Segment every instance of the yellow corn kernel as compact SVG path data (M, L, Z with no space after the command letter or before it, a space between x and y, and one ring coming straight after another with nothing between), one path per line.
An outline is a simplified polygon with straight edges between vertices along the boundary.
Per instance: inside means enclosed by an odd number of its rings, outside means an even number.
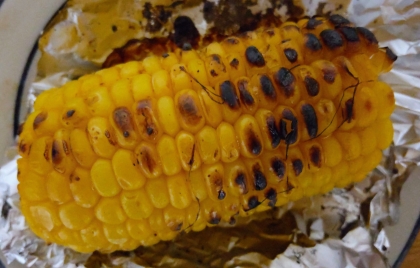
M202 106L204 116L206 120L206 123L212 127L216 128L223 119L222 111L221 111L220 107L214 105L216 100L217 101L218 101L214 94L213 95L214 92L209 89L205 89L207 90L202 90L198 91L198 96L200 101L200 105Z
M167 183L164 178L153 178L155 179L148 180L145 186L145 188L148 194L150 200L155 208L162 208L167 207L165 206L169 204L169 197Z
M376 81L371 87L371 88L374 92L373 94L375 97L378 103L378 107L380 107L380 111L378 113L378 119L385 119L390 117L395 108L395 99L394 94L391 87L387 84L383 82L379 81Z
M152 83L152 77L148 74L144 73L142 74L138 74L133 77L132 76L131 88L133 97L136 102L147 99L150 99L155 96L154 91L154 89Z
M41 203L37 204L33 204L29 207L29 211L32 218L37 221L38 225L43 233L45 233L42 231L46 231L50 232L63 224L64 224L64 222L61 218L61 214L59 217L58 207L50 203Z
M319 135L324 136L324 137L329 135L334 132L337 128L338 126L338 122L336 114L337 112L336 108L333 102L333 101L326 99L322 99L316 103L313 108L314 108L317 116L318 134Z
M157 233L161 233L158 231L161 231L168 227L166 225L166 224L163 217L163 213L162 209L155 209L149 218L149 224L152 230Z
M63 125L69 128L84 127L86 124L87 120L90 116L90 112L88 107L83 99L77 98L73 98L70 100L65 104L61 114L61 121Z
M330 62L323 60L317 60L310 65L315 72L319 84L322 91L322 97L329 99L333 99L338 96L339 93L343 90L341 76L335 65Z
M167 207L163 209L163 216L167 227L172 231L178 232L185 228L185 213L183 209L179 209L171 206L167 206Z
M45 174L49 173L52 169L51 161L51 157L52 139L49 137L43 137L34 141L32 144L29 155L29 165L31 169L40 174Z
M277 106L278 102L278 91L276 87L275 88L274 83L270 77L264 74L265 75L256 75L251 78L249 87L256 89L258 93L258 99L259 107L264 109L271 110L275 108Z
M115 68L107 68L109 69L104 69L97 72L97 74L101 76L102 81L104 85L104 86L108 87L112 85L117 81L120 79L120 72ZM70 88L69 91L70 92L71 92Z
M187 64L187 65L192 61L199 59L199 55L198 55L197 51L193 50L186 50L188 51L182 50L178 50L178 53L180 53L181 62Z
M96 74L90 74L92 75L88 75L80 79L81 83L80 88L78 94L80 97L84 97L88 95L92 90L100 87L102 82L101 76L100 76Z
M89 121L87 125L87 131L89 135L89 141L93 148L96 154L97 154L101 157L107 158L111 158L117 148L117 145L115 135L109 123L105 118L99 117L92 117Z
M212 164L218 162L220 158L220 149L219 145L217 141L217 133L215 129L208 126L203 127L196 135L195 139L197 143L198 152L204 164Z
M54 139L52 143L52 151L51 155L53 168L60 173L68 175L72 172L76 165L76 162L71 153L70 142L70 135L69 131L64 129L59 129L61 130L56 131L54 135Z
M95 91L90 91L87 95L85 101L86 104L90 110L91 114L95 116L106 116L109 114L109 110L113 110L114 109L114 105L112 100L106 87L99 87L94 90Z
M205 182L203 179L203 175L202 170L203 169L199 168L195 170L194 171L188 172L187 179L190 185L191 191L195 199L202 200L206 199L208 195L207 194L207 190Z
M108 245L108 241L105 236L103 230L103 223L98 220L94 219L88 226L80 231L81 238L83 242L95 248L95 249L104 248Z
M240 155L239 150L239 146L236 137L235 131L232 125L225 122L222 122L218 127L216 131L218 142L219 143L221 152L220 151L221 156L220 156L222 161L226 163L232 162L238 159L239 155Z
M124 223L120 224L103 224L103 227L105 236L109 242L113 244L120 245L125 243L130 240L129 239L129 235L125 224Z
M187 68L184 64L176 64L171 67L170 71L170 75L172 83L173 90L175 94L180 91L186 89L193 88L192 83L191 77L187 71L186 72Z
M201 158L195 145L195 137L191 134L182 130L175 138L177 148L182 167L185 171L189 172L194 170L201 166Z
M160 57L161 64L163 68L164 69L168 71L175 65L179 63L179 61L175 53L171 52L163 54L161 58Z
M132 190L137 189L141 187L145 184L146 180L145 176L141 173L138 167L133 153L129 150L119 149L112 158L112 167L119 185L125 190Z
M246 76L245 59L245 58L238 53L236 52L232 52L226 57L226 61L228 62L231 67L230 72L230 80L233 81L237 79L238 77L242 77Z
M324 154L322 146L317 142L313 141L310 141L303 143L300 147L303 156L304 156L306 164L308 171L317 173L321 173L320 169L323 167L323 163L325 162L324 158Z
M142 142L136 147L135 151L135 155L137 159L137 163L139 164L139 167L143 172L147 178L155 178L161 175L162 174L162 170L160 160L156 149L154 145L151 144L146 142Z
M156 102L148 99L144 99L146 100L141 100L134 105L134 110L136 111L134 116L134 120L137 126L137 130L139 131L139 135L141 139L152 142L156 142L163 133L163 129L159 121Z
M224 168L222 164L218 163L219 164L209 165L203 165L202 170L208 194L210 199L216 201L224 199L224 198L226 194L223 183L224 179Z
M195 58L188 62L184 61L183 61L187 66L188 71L187 75L192 77L195 78L191 82L193 89L197 91L198 92L203 89L203 85L209 85L209 81L206 72L205 64L201 59Z
M91 178L96 191L102 196L107 197L115 196L117 194L122 190L114 174L112 167L111 161L103 159L98 159L93 165L90 171Z
M356 92L354 103L354 111L356 119L356 125L363 128L371 125L376 119L379 112L379 105L376 95L372 89L367 87L360 87Z
M123 191L121 194L121 204L127 216L132 219L139 220L148 218L152 213L154 208L152 203L149 198L145 189L142 188L137 190L131 191Z
M80 129L73 129L70 135L70 144L73 155L78 163L81 166L86 168L91 166L96 159L96 156L94 151L92 150L91 145L85 132Z
M28 200L33 201L40 201L48 198L47 192L46 181L45 177L39 175L35 173L34 173L29 176L26 176L23 180L23 177L18 187L18 189L22 197Z
M72 193L74 199L77 204L83 207L90 208L96 204L99 199L99 195L96 191L93 185L90 175L89 171L81 168L76 168L74 172L70 177L70 189Z
M183 172L176 175L167 178L167 185L169 193L169 195L172 206L178 209L183 209L187 207L188 207L192 200L190 194L190 190L187 184L187 174Z
M320 143L323 151L323 155L325 163L326 166L333 167L340 163L342 160L343 155L342 148L338 140L333 136L329 136L319 140ZM363 151L363 142L361 146L362 148Z
M59 211L59 215L60 219L64 226L70 229L75 230L80 230L88 226L88 225L92 220L94 215L92 209L86 208L80 206L74 202L70 202L60 206Z
M126 223L128 234L134 239L142 241L146 240L152 236L153 232L147 220L138 220L128 219Z
M381 150L377 149L370 154L371 155L366 156L363 162L363 164L360 170L362 172L360 173L365 173L365 174L371 171L376 167L378 166L382 158L382 154Z
M370 154L376 149L377 145L376 131L378 131L372 127L367 127L359 132L358 134L360 138L361 144L361 155L365 156Z
M375 121L371 127L375 130L376 139L377 143L377 148L381 149L382 150L388 147L391 143L393 139L393 128L392 121L388 118L384 119L383 119Z
M131 61L129 62L128 62L122 66L120 72L121 78L125 78L132 77L140 72L143 68L143 67L141 64L141 63L135 61Z
M359 156L359 157L353 160L348 161L349 166L349 170L348 172L353 175L359 172L362 167L365 160L365 157Z
M359 137L356 133L350 132L340 132L342 131L334 133L335 137L338 141L339 141L344 153L343 158L345 160L352 160L356 158L360 155L361 151L361 142Z
M72 199L72 194L70 190L68 178L59 173L55 171L48 174L45 182L48 195L49 199L60 204L64 203ZM31 194L40 195L45 193L43 191L37 194L38 190L43 190L43 187L33 188L26 186L25 188L31 189ZM45 180L40 179L35 183L43 183ZM26 189L22 189L21 195L26 191ZM28 180L25 180L24 183L28 183Z
M130 80L126 78L127 79L123 79L116 81L110 89L110 95L115 104L116 107L131 107L134 101L133 97L131 93Z
M172 137L165 135L160 138L157 144L157 152L160 159L163 173L167 175L172 175L176 174L181 171L181 163L178 154L176 146L175 141Z
M144 68L146 72L147 73L151 75L157 71L161 70L162 68L159 58L160 57L154 56L148 56L150 57L146 57L142 62Z
M176 95L174 100L176 108L177 117L179 118L179 122L182 128L187 131L194 133L202 129L206 122L205 121L198 96L194 90L190 90L186 89L186 90L179 91Z
M207 70L207 76L209 84L211 87L215 87L218 83L221 83L229 79L229 66L228 64L222 56L217 54L212 54L204 58L205 69Z
M277 122L275 117L272 111L264 109L258 109L255 115L258 125L262 135L262 140L264 144L264 148L270 150L276 149L279 146L281 139Z
M180 125L177 119L175 104L173 99L168 96L164 96L164 97L159 98L157 104L157 112L159 120L160 125L161 125L164 132L172 136L174 136L178 133L180 129Z
M60 113L56 110L52 110L48 112L40 112L35 118L33 122L33 128L36 135L40 136L45 135L49 135L53 133L54 133L56 128L61 126L60 121Z
M119 224L123 223L126 219L126 215L121 205L120 199L117 195L116 197L103 197L95 207L94 211L96 218L100 220L102 222L110 224Z
M225 172L224 177L226 181L226 184L229 190L227 196L231 194L236 197L247 194L250 189L250 184L248 172L245 165L242 161L239 160L225 165Z
M261 155L263 150L262 140L262 136L260 131L256 120L253 116L245 114L243 115L235 122L234 127L239 142L241 155L249 158L253 158L257 157Z
M174 93L173 92L170 79L169 74L166 70L159 70L155 72L154 72L152 76L152 82L153 88L155 95L155 97L159 98L164 96L168 96L172 97Z

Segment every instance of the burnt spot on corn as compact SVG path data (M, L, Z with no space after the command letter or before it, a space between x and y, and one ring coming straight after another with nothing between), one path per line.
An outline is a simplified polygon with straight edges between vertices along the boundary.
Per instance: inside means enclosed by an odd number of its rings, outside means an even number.
M182 117L188 124L193 125L199 123L199 122L202 117L198 113L198 109L196 103L195 103L193 98L189 95L181 95L179 98L178 108Z
M337 70L334 67L330 66L324 66L321 71L322 71L323 75L323 78L326 82L331 84L334 83L337 74Z
M200 36L198 31L194 24L194 22L189 17L185 16L180 16L175 19L173 26L174 27L174 31L173 38L175 43L178 47L182 48L185 43L189 43L190 44L195 48L198 44Z
M275 35L275 33L273 29L269 29L264 32L268 33L266 34L271 37Z
M277 128L276 123L274 116L268 116L266 120L267 128L269 135L269 136L271 140L271 144L272 148L275 148L280 144L281 138L280 134Z
M349 124L353 118L353 112L354 100L352 99L348 99L345 103L345 109L344 107L345 112L344 117L344 121L347 121Z
M235 58L233 58L230 63L230 66L236 69L237 69L237 68L239 64L239 60Z
M40 125L40 124L46 120L48 116L48 113L46 112L42 112L38 114L35 118L33 122L33 129L36 130Z
M312 51L318 51L322 49L322 45L320 41L315 35L311 33L307 33L306 35L305 33L304 43L305 41L305 47Z
M328 19L335 27L339 27L343 25L347 25L350 24L350 21L342 16L337 14L332 14Z
M271 167L276 175L279 179L283 179L285 175L286 171L286 167L284 162L280 159L276 157L271 160Z
M218 198L219 200L223 200L226 196L226 192L222 189L219 191L218 192Z
M245 55L248 62L252 65L259 67L262 67L266 65L265 60L263 56L259 50L254 46L250 46L246 48Z
M116 145L116 143L111 135L112 134L108 131L110 130L106 130L105 129L104 134L108 141L111 145Z
M144 130L147 135L147 136L151 137L152 136L157 135L157 127L154 122L153 119L153 111L152 109L150 100L142 100L137 103L136 111L137 109L137 114L142 116L143 118L144 116Z
M233 217L232 216L229 220L229 224L231 225L235 225L236 223L236 219Z
M322 21L317 19L313 17L308 20L306 25L305 28L309 30L313 30L314 29L319 25L323 24L323 22Z
M147 147L143 147L141 151L138 153L137 158L137 159L144 169L145 169L150 173L148 174L153 174L158 165L158 164L154 158L153 158L151 153Z
M284 139L285 139L287 145L293 144L297 141L298 135L298 120L290 109L284 109L282 113L282 115L284 119L281 119L281 123L280 121L281 126L280 130L282 134L285 133ZM291 128L289 132L287 129L287 124L286 120L290 122L291 122Z
M162 57L165 58L169 57L169 54L165 52L165 53L162 54Z
M298 159L296 159L292 161L292 164L295 176L299 176L302 172L303 170L303 164L302 160Z
M217 72L213 69L209 71L211 72L210 73L212 77L217 77L218 76Z
M297 50L295 50L291 48L286 48L285 50L284 48L284 53L289 62L293 63L297 61L298 55L296 51Z
M212 224L219 224L221 220L221 216L219 215L217 211L212 211L209 216L209 223Z
M239 187L241 194L245 194L248 193L248 190L246 182L246 178L244 173L240 173L236 176L235 180L235 184Z
M274 78L276 83L280 88L283 93L286 97L290 97L294 95L295 78L293 74L286 68L282 67L274 74Z
M371 31L366 28L362 27L357 27L356 29L359 34L367 41L371 44L378 44L378 41L375 36Z
M260 140L254 132L250 129L249 128L247 135L246 142L249 153L250 152L254 155L258 155L261 153L262 149L262 144Z
M63 143L59 144L61 143L57 140L54 140L52 144L52 148L51 152L52 160L53 165L57 165L61 163L63 159L63 155L60 152L60 145Z
M230 37L224 40L229 44L234 45L239 44L239 39L234 37Z
M253 96L250 93L248 89L248 81L244 79L242 79L237 82L237 84L239 92L239 97L242 103L249 106L253 105L255 101L254 100Z
M113 114L113 118L116 125L126 138L130 136L130 132L133 131L134 127L133 125L132 116L129 110L125 107L119 107L114 110Z
M277 193L275 189L273 188L268 189L265 193L265 198L267 198L269 200L276 200L277 198Z
M51 154L50 148L50 144L47 143L45 146L45 147L43 155L45 159L45 160L50 161L50 152Z
M387 57L387 58L393 62L397 60L398 56L397 58L397 54L396 56L393 51L387 47L386 46L385 50Z
M327 30L323 30L320 34L320 36L322 40L327 47L331 49L335 49L343 46L344 44L343 40L341 36L337 31L329 29L325 29Z
M68 155L71 153L70 150L69 146L65 140L63 140L62 143L62 147L64 151L65 154Z
M19 151L23 153L25 153L27 149L27 147L28 147L26 143L22 140L19 144Z
M66 117L69 118L73 116L76 111L74 110L68 110L66 113Z
M261 170L260 166L257 164L253 166L253 172L254 182L253 180L255 190L259 191L264 190L267 186L267 181L265 176Z
M318 127L317 116L315 110L311 104L303 104L301 107L301 113L303 116L308 135L312 138L316 138L318 131Z
M243 210L247 211L251 210L255 208L261 204L261 201L260 203L257 196L253 196L248 199L248 208Z
M276 94L275 88L271 80L268 76L264 75L261 75L260 77L260 81L261 89L265 96L273 100L275 100L277 95Z
M236 96L234 85L228 80L220 84L220 92L222 100L232 109L236 109L235 110L240 108L240 104L237 95Z
M304 80L305 87L309 96L313 97L318 95L319 93L319 84L317 81L317 80L310 76L306 76Z
M183 222L177 224L175 223L176 224L171 224L170 230L171 228L171 230L176 232L181 230L183 225Z
M353 27L349 27L345 26L338 29L341 33L347 42L359 42L360 40L359 36L356 29Z
M309 157L312 164L317 167L321 167L321 151L319 147L317 146L312 146L309 150Z

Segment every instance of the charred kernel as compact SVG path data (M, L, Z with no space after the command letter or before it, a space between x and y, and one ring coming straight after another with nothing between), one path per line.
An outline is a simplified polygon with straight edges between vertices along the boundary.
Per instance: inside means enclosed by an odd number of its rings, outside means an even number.
M299 176L302 173L303 169L303 164L302 160L298 159L294 160L293 159L292 164L295 176Z
M312 51L318 51L322 49L322 45L320 41L315 35L311 33L307 33L306 35L305 33L305 46Z
M228 38L227 37L226 42L233 45L239 44L239 40L236 38Z
M364 37L369 43L374 44L378 44L378 41L373 33L369 30L363 27L357 27L356 29L358 33Z
M136 106L137 114L141 117L143 125L142 128L143 128L142 132L148 136L150 137L155 136L158 134L158 130L156 125L155 123L155 119L153 113L154 113L152 109L151 102L150 100L142 100L137 103L137 108Z
M55 165L60 164L63 159L64 156L60 154L60 146L62 146L62 142L60 145L60 142L56 140L54 140L52 144L52 150L51 154L52 158L52 163Z
M175 43L178 47L182 47L186 43L191 43L194 45L196 45L200 36L198 31L194 24L194 22L189 17L185 16L180 16L175 19L173 26L174 28L174 33L173 38Z
M265 189L267 185L267 180L265 176L260 169L260 167L259 166L255 166L253 167L254 183L253 181L255 190L260 191Z
M286 48L285 50L284 48L284 53L286 57L289 61L289 62L293 63L296 62L297 58L298 58L298 54L297 54L296 50L295 50L291 48Z
M235 182L237 186L241 189L241 193L244 194L248 193L248 189L247 187L245 174L241 173L239 173L235 179Z
M342 16L338 14L332 14L328 19L334 26L339 27L343 25L350 24L350 21Z
M320 34L321 38L326 46L331 49L334 49L343 46L343 40L341 36L337 31L329 29L325 29L327 30L323 30Z
M216 224L220 223L221 219L221 216L215 211L214 211L210 213L210 218L209 223L212 224Z
M357 30L353 27L342 27L338 29L344 37L348 42L356 42L360 41L360 39L358 35Z
M285 134L284 138L286 142L286 144L292 144L296 142L298 137L298 121L291 110L285 108L282 114L283 118L285 118L280 121L280 130L282 134ZM286 120L291 122L291 129L288 133L286 126L287 124Z
M322 69L323 77L324 81L331 84L334 83L337 74L337 70L334 68L333 68L326 66L326 67Z
M224 190L222 188L218 193L218 198L219 200L223 200L226 196L226 194Z
M73 116L76 111L74 110L70 110L66 112L66 117L69 118Z
M265 194L265 198L267 198L269 200L276 200L277 196L277 193L275 189L273 188L271 188L267 190Z
M253 196L248 199L248 209L245 210L251 210L255 208L261 204L259 201L257 196Z
M264 75L261 75L260 78L260 82L261 88L265 96L269 97L271 99L275 99L276 97L276 92L273 84L271 80L268 76Z
M317 80L312 77L308 76L306 76L304 80L305 87L307 91L308 95L313 97L318 95L319 91L319 84Z
M317 146L312 146L309 151L309 153L310 161L317 167L321 167L321 151L319 147Z
M305 124L308 134L311 138L315 138L317 136L318 130L317 116L315 111L312 105L310 104L303 104L301 107L301 113L303 116Z
M262 67L265 66L265 60L263 56L259 50L254 46L250 46L246 49L245 54L246 58L249 63L258 67Z
M294 91L295 79L294 75L287 68L281 67L274 75L275 82L280 86L280 87L286 97L290 97L290 96L294 95Z
M220 86L220 92L222 100L226 103L227 103L230 108L234 109L238 109L240 106L240 104L237 96L235 93L234 85L229 81L224 81Z
M248 88L248 80L242 79L237 82L241 102L245 104L250 106L251 105L255 102L253 97L249 91Z
M232 216L229 220L229 224L231 225L235 225L236 223L236 219L233 217Z
M281 138L280 134L277 128L274 116L271 116L266 119L267 127L267 129L270 135L272 148L275 148L280 144Z
M236 69L237 69L237 68L239 64L239 63L238 59L234 58L233 58L230 63L230 66Z
M276 157L277 158L273 158L271 162L271 167L279 179L283 179L285 175L286 171L286 167L284 162Z
M124 136L124 137L128 137L130 135L129 131L133 131L134 127L132 121L132 116L130 112L127 108L123 107L119 107L114 110L113 117L114 121L119 129L121 130Z
M47 119L48 115L46 112L42 112L38 114L35 118L33 122L33 129L35 130L39 127L41 123L45 121Z
M312 30L316 28L317 26L322 24L323 23L322 21L317 19L313 17L308 20L305 28L309 30Z
M397 60L398 56L394 54L394 52L390 49L387 47L384 49L386 50L386 54L389 60L393 61L393 62Z
M353 99L349 99L345 102L344 115L344 120L348 122L349 123L354 119L354 115L353 111L354 103Z
M247 143L248 151L252 153L254 155L258 155L261 153L262 149L262 144L260 140L256 134L250 129L248 132L247 139Z
M162 57L165 58L169 57L169 54L168 53L164 53L163 52Z
M198 115L198 109L196 104L192 96L188 95L181 95L178 100L179 101L178 108L180 112L182 117L186 120L188 124L195 125L193 124L198 124L202 117Z

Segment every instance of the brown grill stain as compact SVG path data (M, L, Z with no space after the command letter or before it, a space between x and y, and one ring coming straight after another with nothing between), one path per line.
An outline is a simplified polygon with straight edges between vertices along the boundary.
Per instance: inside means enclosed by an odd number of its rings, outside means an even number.
M42 112L38 114L35 118L33 124L33 129L36 130L40 125L40 124L46 120L48 116L48 113L46 112Z
M115 122L117 126L121 131L126 138L130 136L130 132L134 131L134 127L131 113L130 112L126 107L119 107L114 110L113 115L114 122Z
M188 95L181 95L178 100L179 101L178 108L182 117L187 124L193 125L198 124L202 117L198 114L199 112L196 104L192 96Z
M320 148L317 146L312 146L309 151L310 160L316 167L320 168L322 163L321 158L322 160L321 152Z

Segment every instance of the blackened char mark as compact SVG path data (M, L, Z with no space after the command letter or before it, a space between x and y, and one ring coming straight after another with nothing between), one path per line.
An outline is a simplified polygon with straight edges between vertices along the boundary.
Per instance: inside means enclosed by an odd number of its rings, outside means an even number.
M274 116L270 116L266 119L267 129L271 140L271 144L272 148L275 148L280 144L281 138L280 134L276 125L276 122Z
M313 146L309 149L309 153L310 161L317 167L321 167L321 151L319 147L317 146Z
M286 48L285 50L284 48L284 53L286 57L290 63L293 63L297 61L298 55L296 51L297 50L295 50L291 48Z
M259 50L254 46L250 46L246 49L245 54L246 58L248 62L252 65L259 67L262 67L266 65L265 60L263 56Z
M303 169L303 164L302 160L298 159L296 159L292 161L293 171L294 169L295 176L299 176L302 173Z
M317 116L315 110L311 104L303 104L301 107L301 113L303 116L308 135L312 138L316 138L318 131L318 127Z
M33 129L36 130L41 124L43 122L47 119L48 115L48 113L46 112L42 112L38 114L35 118L33 122Z
M221 219L221 217L216 211L212 211L209 216L210 216L209 219L210 217L209 222L211 224L216 224L220 223Z
M304 80L305 86L306 89L309 96L313 97L318 95L319 91L319 84L316 79L312 78L314 77L306 76Z
M261 204L262 203L258 201L258 197L257 196L253 196L248 199L248 208L243 210L247 211L251 210L255 208Z
M278 158L276 157L271 160L271 167L276 175L280 180L284 178L286 171L286 167L284 162Z
M395 54L394 53L392 50L387 47L384 49L386 50L386 54L389 60L392 60L390 61L395 62L397 60L398 56Z
M276 94L275 88L270 78L266 75L261 75L260 78L260 82L261 88L265 96L273 100L275 100L277 95Z
M337 14L333 14L328 18L331 23L336 27L339 27L343 25L347 25L350 24L350 21L342 16Z
M200 119L202 118L198 113L198 109L196 104L191 96L187 95L181 95L178 100L179 100L178 107L179 110L181 115L185 121L189 124L193 125L199 123Z
M254 186L255 190L259 191L264 190L267 186L267 181L265 176L260 169L259 166L254 166L253 168L254 182Z
M246 177L244 173L240 173L236 176L235 181L236 184L240 189L241 194L247 194L248 192L248 188L246 182Z
M233 58L230 63L230 66L236 69L237 69L237 68L239 64L239 60L235 58Z
M246 139L247 141L247 147L250 152L254 155L258 155L261 153L262 149L262 143L255 133L251 130L248 131Z
M234 86L231 82L227 80L228 81L223 82L220 86L221 97L224 102L232 109L236 109L235 110L240 108L240 104L237 96L235 92Z
M51 152L52 160L53 165L57 165L60 164L63 159L64 156L60 153L60 146L63 144L58 141L59 140L54 140L52 144L52 148Z
M317 19L313 17L309 19L307 23L305 28L309 30L312 30L316 28L317 26L322 24L323 23L322 21Z
M237 84L239 91L240 99L242 103L249 106L253 105L255 101L254 100L253 96L250 93L248 89L248 85L249 85L247 80L242 79L238 81Z
M130 132L133 131L134 128L132 120L132 116L129 110L125 107L119 107L114 110L113 114L113 118L116 125L122 133L124 137L128 138L130 136Z
M293 144L297 141L298 135L298 121L296 117L294 115L291 110L287 109L285 109L282 114L283 118L286 120L291 122L291 130L289 131L287 131L286 125L286 121L284 121L283 125L285 125L284 128L286 128L286 133L285 140L287 145Z
M222 189L218 192L218 198L219 200L223 200L226 196L226 192Z
M318 51L322 49L322 45L320 41L315 35L311 33L307 33L306 35L305 33L305 47L314 52Z
M368 43L373 44L378 44L378 41L373 33L369 30L363 27L357 27L356 29L359 34L365 38L368 42Z
M329 29L325 29L327 30L323 30L320 34L321 38L326 46L331 49L335 49L343 46L344 44L343 40L341 36L337 31Z
M356 29L357 28L351 27L343 26L345 27L341 27L338 29L346 40L348 42L359 42L360 40L359 36Z
M287 98L288 98L294 95L295 78L293 74L287 68L281 67L274 75L275 82L276 82L279 86L282 91Z
M184 44L189 44L193 47L197 47L200 36L198 31L194 24L194 23L189 17L185 16L180 16L175 19L174 26L174 34L173 36L175 44L180 48L184 48Z

